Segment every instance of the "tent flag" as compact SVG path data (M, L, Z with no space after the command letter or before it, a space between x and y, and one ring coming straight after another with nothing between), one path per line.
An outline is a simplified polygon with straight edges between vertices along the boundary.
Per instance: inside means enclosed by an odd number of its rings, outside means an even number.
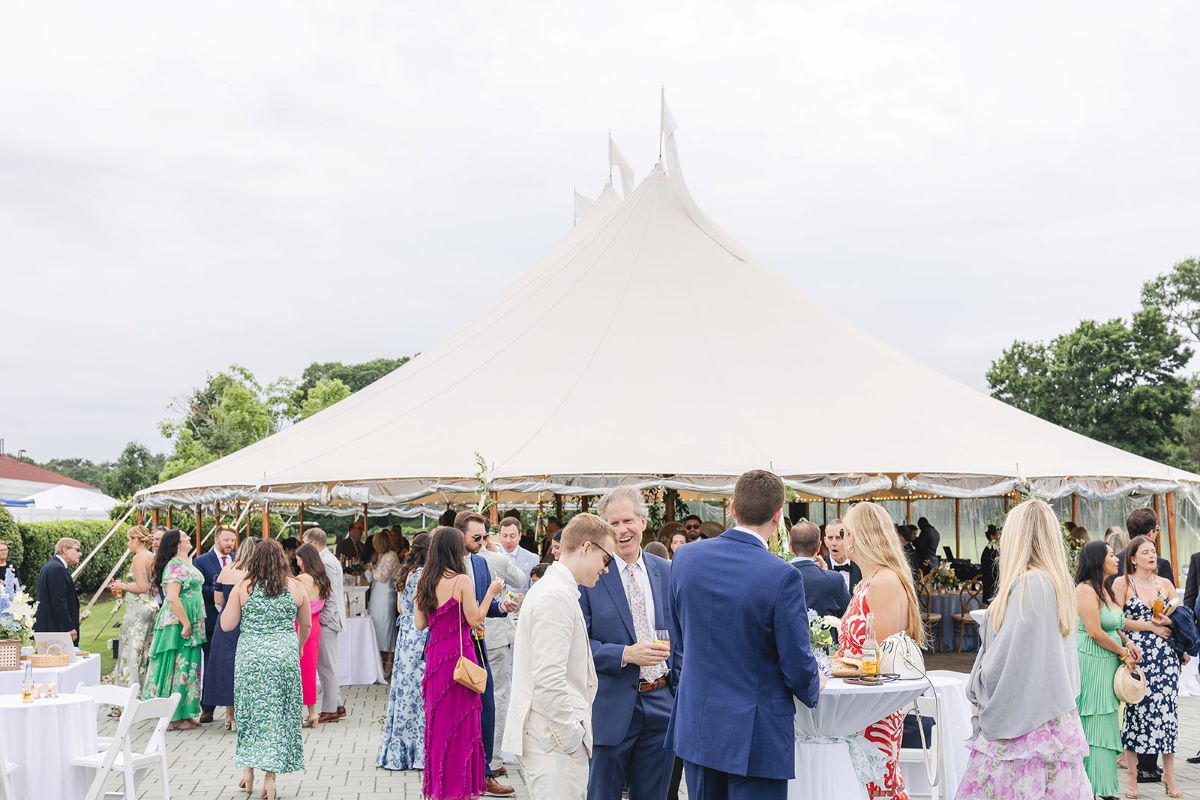
M661 96L660 127L660 131L663 138L670 136L678 129L678 125L665 99L665 88L663 88Z
M620 171L623 195L627 196L633 191L634 177L634 171L618 148L610 132L609 135L609 160L610 168L615 167Z
M595 201L588 198L575 190L574 193L574 217L576 221L583 217L593 205Z

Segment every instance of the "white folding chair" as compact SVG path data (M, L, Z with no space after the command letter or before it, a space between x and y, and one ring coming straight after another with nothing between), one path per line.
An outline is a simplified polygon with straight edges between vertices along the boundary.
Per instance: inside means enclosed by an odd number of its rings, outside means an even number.
M75 691L93 698L97 706L107 706L121 709L122 713L138 698L140 690L140 684L136 683L129 687L125 687L108 684L99 684L91 686L79 685ZM107 750L114 741L114 737L97 736L97 744L100 750Z
M156 767L161 771L162 800L169 800L169 777L164 733L180 701L180 693L175 693L168 697L142 701L135 699L127 706L121 718L113 744L106 750L73 759L71 764L98 771L86 794L86 800L117 799L136 800L139 786L148 772ZM149 720L157 721L143 751L135 752L133 747L134 727ZM105 781L114 771L123 775L123 790L119 792L104 792Z
M15 800L14 792L11 780L11 776L18 768L16 764L8 761L5 755L2 741L0 741L0 797L3 800Z
M968 673L949 670L928 670L927 675L932 678L937 677L949 678L961 682L964 686L970 681L970 674Z
M927 745L927 751L919 746L915 748L902 748L899 752L898 762L902 763L923 764L930 785L929 800L939 800L943 797L944 775L940 748L943 722L940 710L940 704L935 698L922 696L917 699L910 711L914 709L921 716L933 718L934 724Z

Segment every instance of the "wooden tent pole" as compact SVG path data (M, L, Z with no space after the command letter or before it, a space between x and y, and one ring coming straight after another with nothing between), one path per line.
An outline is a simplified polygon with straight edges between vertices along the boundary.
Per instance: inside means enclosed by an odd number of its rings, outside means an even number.
M168 506L166 513L166 528L170 529L173 528L172 515L173 510L173 506Z
M1153 510L1157 519L1161 521L1163 517L1161 512L1160 495L1156 494L1153 497Z
M270 539L269 502L264 500L262 505L261 520L261 539Z
M561 494L555 494L554 499L555 517L561 525L563 514L563 499Z
M199 555L202 544L202 507L199 505L195 505L195 530L194 539L195 541L194 554Z
M368 537L369 523L369 505L366 503L363 504L363 542L365 543Z
M961 558L961 499L954 499L954 506L955 536L955 554L956 558Z
M489 508L489 522L492 530L498 532L499 522L498 493L494 492L490 492L492 501Z
M905 525L912 525L912 502L911 498L906 498L905 503Z
M299 530L297 538L303 541L305 504L302 502L299 506Z
M137 525L144 525L144 513L142 509L138 507L137 512Z
M1176 530L1176 521L1175 498L1174 491L1166 495L1166 512L1169 547L1172 563L1175 567L1176 586L1180 585L1179 583L1181 571L1179 565L1178 544Z
M1079 497L1077 493L1072 493L1071 498L1071 521L1077 525L1079 524Z
M670 491L664 492L664 518L665 522L671 522L676 520L676 510L674 496Z
M160 513L158 508L152 510L151 518L153 526L157 527L159 524L159 517Z
M722 525L728 530L728 510L729 506L727 497L722 500L722 517L723 515Z
M579 500L580 512L584 513L588 512L589 504L589 497L586 495L580 495Z

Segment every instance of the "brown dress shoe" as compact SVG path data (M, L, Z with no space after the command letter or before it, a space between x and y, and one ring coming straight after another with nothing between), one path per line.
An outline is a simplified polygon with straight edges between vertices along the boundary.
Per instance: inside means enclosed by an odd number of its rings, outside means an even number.
M339 721L340 717L336 713L322 712L318 717L318 723L322 724Z
M339 719L346 716L347 712L344 706L338 706L336 710L336 715Z
M499 777L506 777L508 774L506 767L502 765L498 768L493 770L493 775Z
M485 777L485 796L506 797L515 794L515 788L500 783L493 777Z

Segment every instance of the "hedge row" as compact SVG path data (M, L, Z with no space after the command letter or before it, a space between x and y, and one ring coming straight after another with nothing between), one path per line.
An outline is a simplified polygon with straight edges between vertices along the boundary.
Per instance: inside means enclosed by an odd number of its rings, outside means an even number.
M16 524L18 536L4 537L10 544L10 562L17 564L20 581L31 595L35 594L38 573L42 567L54 554L54 546L59 538L73 538L81 541L83 558L89 555L113 525L112 521L53 521ZM89 595L97 590L127 547L125 533L129 526L123 523L96 556L92 559L76 581L77 590ZM0 530L3 530L3 523L0 517Z

